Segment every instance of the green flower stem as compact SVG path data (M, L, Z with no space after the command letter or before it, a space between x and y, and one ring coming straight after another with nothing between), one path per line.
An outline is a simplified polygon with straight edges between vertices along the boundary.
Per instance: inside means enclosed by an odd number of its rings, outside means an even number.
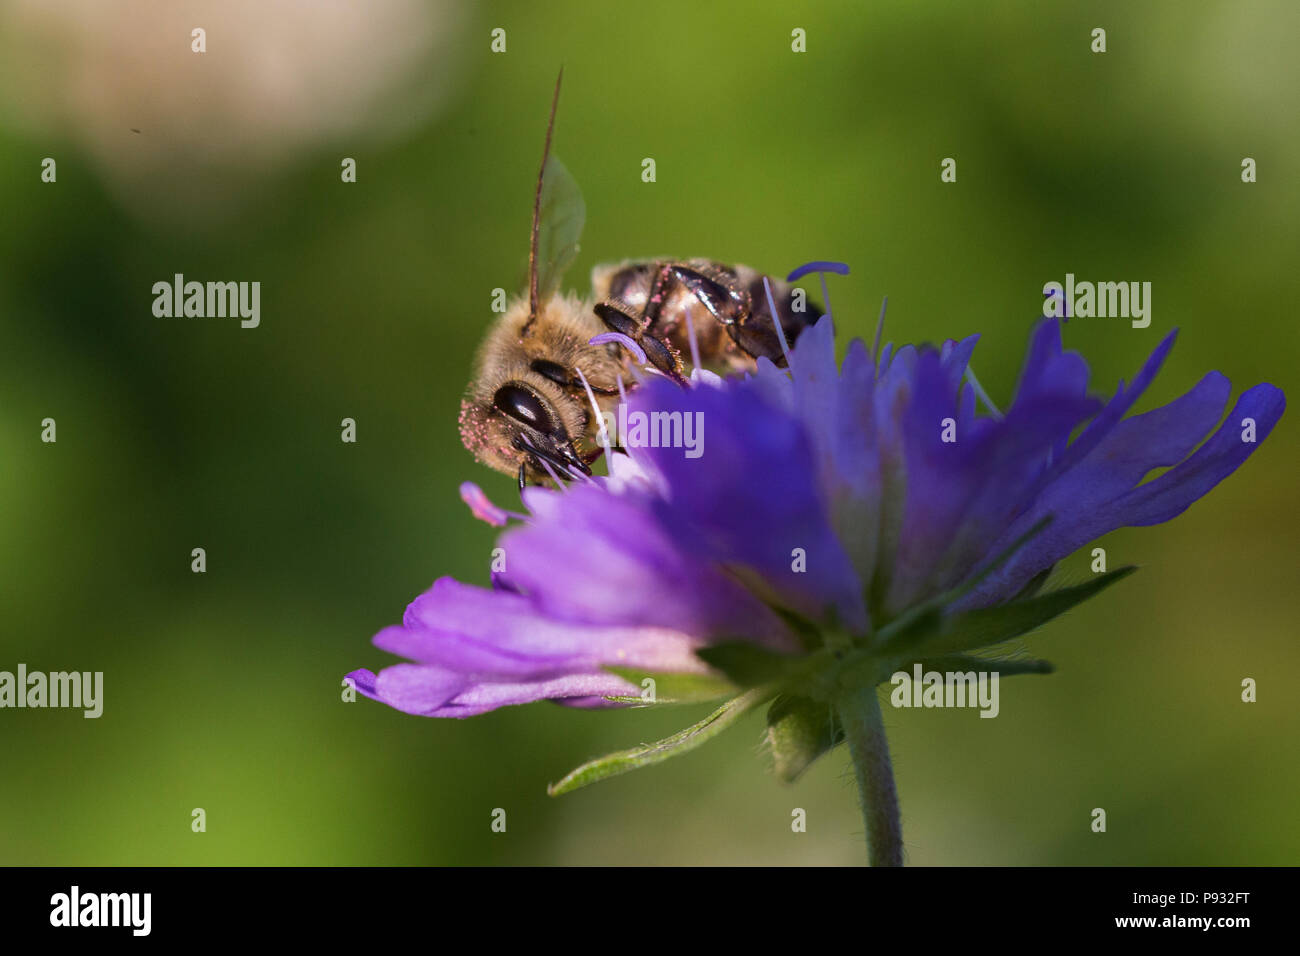
M897 795L882 714L875 688L871 685L845 691L837 700L835 706L849 746L858 782L865 826L869 863L873 866L902 866L902 836Z

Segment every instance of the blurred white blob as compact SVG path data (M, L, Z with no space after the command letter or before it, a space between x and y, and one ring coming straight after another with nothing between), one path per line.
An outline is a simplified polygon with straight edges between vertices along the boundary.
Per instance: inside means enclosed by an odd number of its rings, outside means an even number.
M60 179L74 174L76 155L61 155L60 146L72 145L92 157L110 190L135 213L160 225L187 223L192 227L227 216L252 197L252 187L304 151L329 146L339 154L321 175L338 179L343 156L358 158L358 180L365 180L365 155L382 141L429 119L449 94L461 60L462 5L449 0L0 0L0 118L58 161ZM206 31L206 53L192 52L194 28Z

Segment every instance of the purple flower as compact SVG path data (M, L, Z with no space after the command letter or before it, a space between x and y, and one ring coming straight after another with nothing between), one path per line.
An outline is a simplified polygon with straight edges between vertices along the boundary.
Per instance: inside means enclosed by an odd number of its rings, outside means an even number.
M1126 417L1172 348L1174 332L1161 342L1133 380L1104 402L1088 395L1088 366L1077 353L1063 350L1057 319L1037 324L1016 394L1004 415L993 407L968 366L977 338L874 352L855 340L837 367L830 314L801 336L785 371L762 359L753 375L729 381L696 369L689 388L652 378L633 394L627 413L695 424L695 442L684 448L656 442L606 456L611 474L561 489L527 488L525 516L496 507L471 483L461 493L476 517L507 530L499 542L507 563L487 590L443 578L409 606L401 626L381 630L374 644L412 662L348 675L362 693L409 713L458 717L543 699L583 708L732 696L712 714L670 738L590 761L551 786L554 795L697 747L753 707L769 701L767 739L777 776L789 781L842 740L848 742L861 793L871 862L901 865L903 854L897 801L876 686L900 671L980 671L1002 676L1050 671L1048 663L998 654L996 649L1125 577L1132 567L1101 573L1085 584L1038 593L1054 563L1119 526L1158 524L1182 512L1240 465L1270 432L1286 407L1282 391L1267 383L1245 390L1223 418L1231 386L1213 371L1180 398L1146 413ZM647 673L685 690L660 698Z
M579 707L623 706L642 691L629 677L645 673L718 674L697 652L710 646L748 644L775 660L797 660L815 652L809 633L834 634L840 646L878 650L892 623L929 606L941 619L1025 599L1056 562L1113 528L1161 523L1180 513L1238 467L1270 432L1286 405L1281 390L1264 383L1243 392L1221 423L1230 383L1215 371L1167 406L1125 418L1168 354L1175 332L1164 338L1134 379L1105 403L1087 395L1088 366L1076 352L1063 350L1058 320L1044 320L1035 328L1018 389L1006 413L977 410L978 385L967 370L977 336L932 346L885 348L879 357L855 340L838 368L829 316L801 337L785 371L763 360L754 376L724 382L697 375L693 388L652 380L631 395L630 410L700 415L707 429L704 455L689 457L678 447L642 447L611 458L612 473L559 491L532 486L524 494L527 517L497 509L471 484L462 491L475 513L497 525L517 520L501 539L507 565L490 590L443 578L408 607L402 625L381 630L373 643L412 662L349 674L360 692L411 714L459 717L544 698ZM1253 419L1253 441L1243 440L1243 420Z

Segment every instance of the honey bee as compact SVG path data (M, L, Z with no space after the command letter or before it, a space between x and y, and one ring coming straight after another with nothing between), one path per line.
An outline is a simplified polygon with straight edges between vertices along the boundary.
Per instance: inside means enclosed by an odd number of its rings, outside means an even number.
M594 268L588 299L559 291L563 272L575 257L586 210L577 184L550 150L563 70L556 81L533 205L527 293L513 300L486 336L478 355L474 374L461 404L459 427L463 443L479 462L517 478L521 493L526 484L586 477L605 449L599 440L600 415L615 411L622 396L642 379L641 368L687 385L683 354L698 366L721 373L752 370L760 356L784 366L785 348L776 328L762 274L744 265L728 265L702 258L628 261ZM792 345L800 333L822 315L821 310L801 297L796 311L790 284L767 278L786 344Z

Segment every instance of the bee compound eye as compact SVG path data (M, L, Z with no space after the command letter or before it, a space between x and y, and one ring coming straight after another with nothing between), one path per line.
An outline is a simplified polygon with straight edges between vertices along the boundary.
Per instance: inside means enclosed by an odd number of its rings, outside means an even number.
M557 384L566 387L570 384L573 377L564 367L557 363L546 359L534 359L530 364L530 369Z
M552 434L554 429L553 419L537 395L525 387L515 383L508 383L497 390L493 399L493 405L500 411L523 424L543 433Z

